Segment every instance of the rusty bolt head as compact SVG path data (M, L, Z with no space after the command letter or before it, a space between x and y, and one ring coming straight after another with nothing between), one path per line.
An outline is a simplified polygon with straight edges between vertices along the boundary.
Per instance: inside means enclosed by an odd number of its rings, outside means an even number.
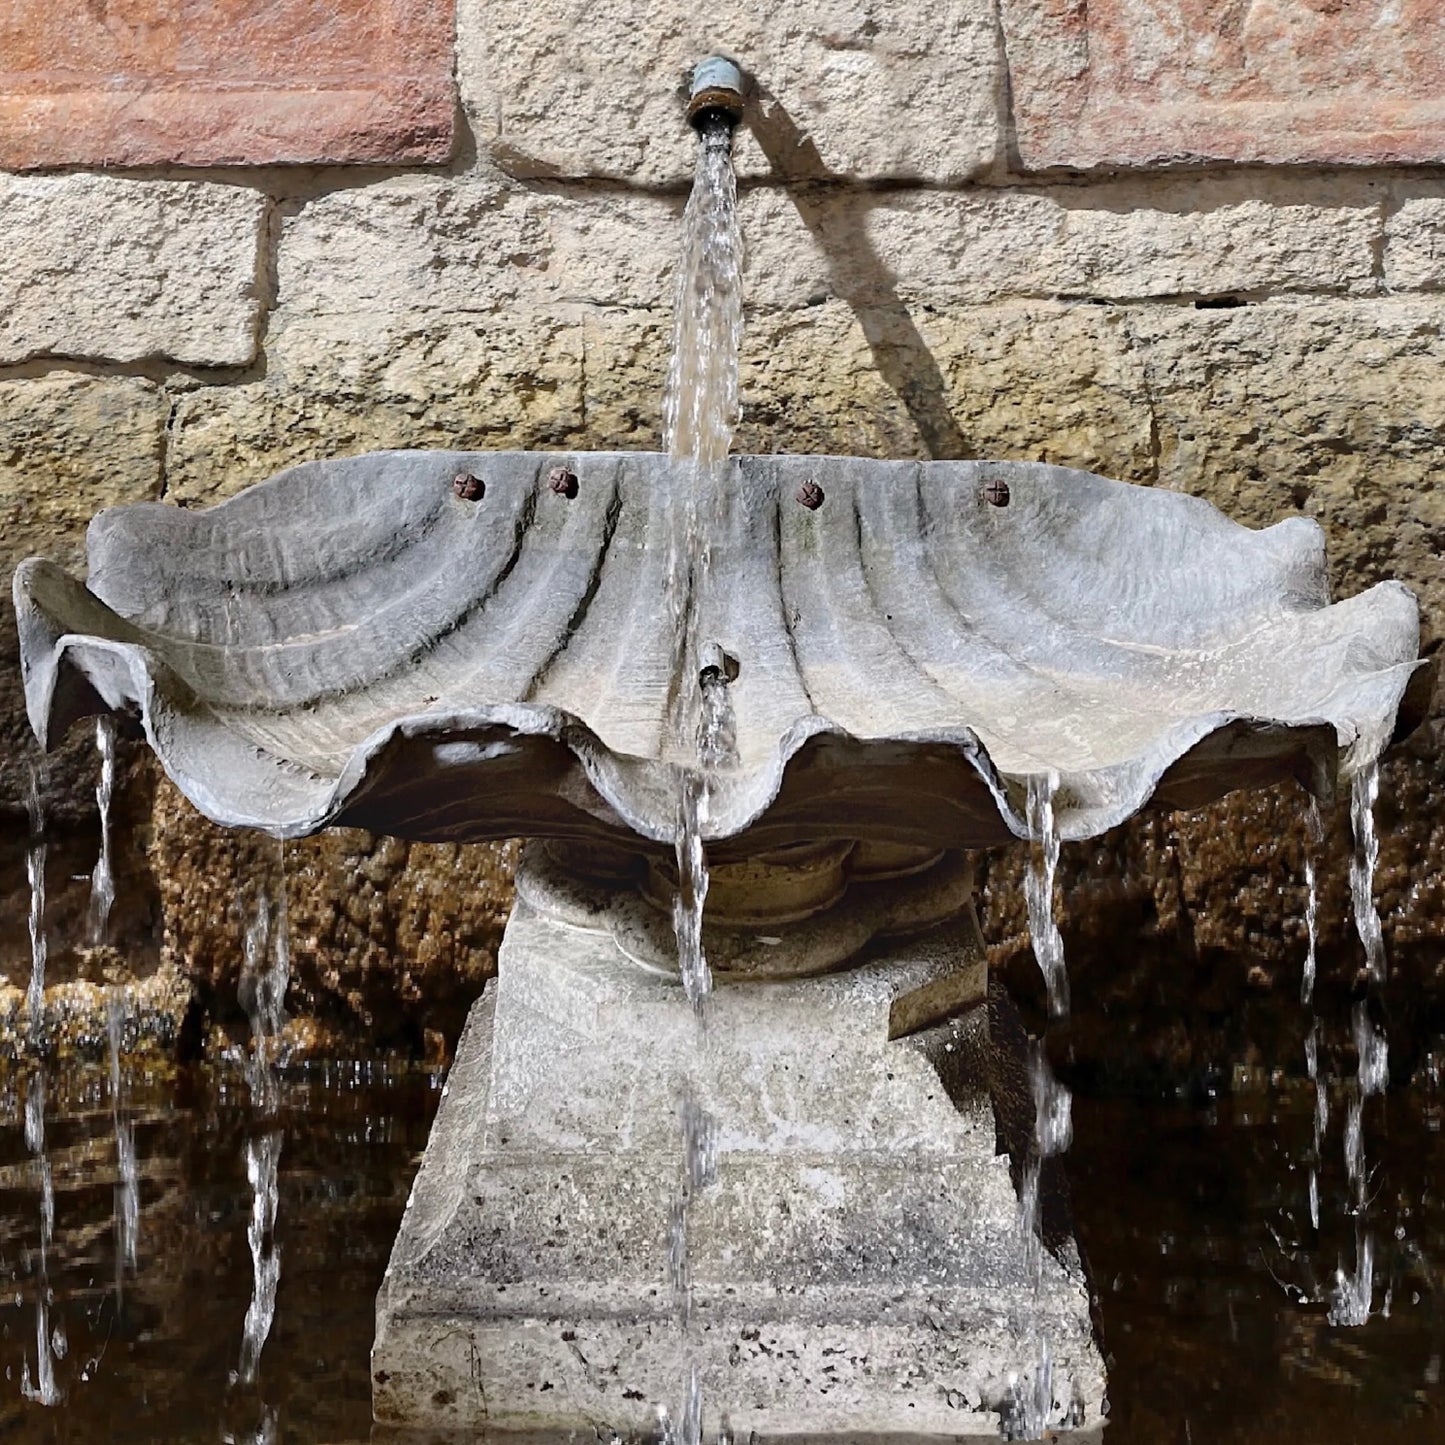
M795 500L800 504L810 510L816 510L822 505L825 498L822 488L815 480L809 479L800 486L795 495Z
M459 473L454 477L452 485L455 495L463 500L472 501L480 500L483 496L485 491L485 485L482 479L469 473Z
M565 466L558 466L551 469L549 473L548 480L551 490L556 494L570 499L575 498L578 492L578 479L575 473Z
M988 481L983 490L983 496L988 503L997 507L1005 507L1009 505L1010 499L1010 490L1006 482L996 478Z

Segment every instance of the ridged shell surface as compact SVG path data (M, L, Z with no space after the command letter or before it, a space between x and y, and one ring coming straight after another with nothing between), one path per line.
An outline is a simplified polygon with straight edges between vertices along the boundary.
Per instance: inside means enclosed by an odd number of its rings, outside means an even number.
M1322 533L1304 518L1251 531L1196 498L1032 462L889 462L821 457L738 457L715 494L709 580L696 599L700 640L736 663L728 691L738 758L715 783L706 834L727 857L817 837L859 837L930 846L976 847L1025 833L1023 794L1030 776L1057 773L1056 813L1064 837L1087 837L1120 822L1151 798L1181 806L1291 775L1316 788L1375 757L1388 739L1418 659L1417 604L1394 582L1329 606ZM688 478L661 455L389 452L297 466L206 512L152 504L103 511L90 526L86 585L44 560L24 563L14 581L28 706L42 741L101 709L134 715L174 781L210 817L294 837L336 822L430 840L528 835L670 841L681 753L671 725L676 650L667 592L673 516ZM557 464L576 474L573 496L547 482ZM482 480L475 501L454 493L459 472ZM809 480L824 494L816 509L795 500Z

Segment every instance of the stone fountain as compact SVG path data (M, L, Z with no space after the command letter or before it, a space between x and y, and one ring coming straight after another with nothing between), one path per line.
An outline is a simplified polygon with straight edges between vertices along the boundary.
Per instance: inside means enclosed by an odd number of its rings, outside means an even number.
M289 838L344 824L426 841L529 837L495 980L473 1009L379 1298L373 1377L377 1420L426 1429L647 1430L683 1386L741 1435L982 1439L1013 1431L1102 1427L1105 1379L1059 1171L1044 1169L1035 1229L1018 1228L1018 1191L1037 1136L1026 1043L1012 1005L989 981L971 895L969 851L1039 833L1029 794L1046 797L1058 839L1093 838L1146 806L1195 807L1234 789L1294 780L1318 796L1371 767L1391 737L1418 666L1415 599L1395 582L1330 605L1320 529L1302 518L1252 532L1194 498L1031 462L908 462L797 456L732 457L709 478L709 563L682 606L694 644L679 650L670 540L693 477L664 455L391 452L304 464L205 512L148 504L104 511L90 525L86 582L34 559L14 579L28 708L43 744L91 715L116 714L143 733L172 780L213 821ZM702 937L718 984L702 1028L679 979L672 908L679 796L699 764L676 725L680 696L708 694L727 737L726 761L708 771L700 832L712 872Z

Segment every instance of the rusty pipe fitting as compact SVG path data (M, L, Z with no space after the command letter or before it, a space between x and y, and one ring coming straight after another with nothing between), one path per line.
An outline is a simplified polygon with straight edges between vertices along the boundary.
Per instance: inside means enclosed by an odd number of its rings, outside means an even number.
M712 116L720 116L734 127L741 121L744 107L742 71L734 62L722 56L710 56L699 63L693 71L686 114L689 124L700 129L705 119Z

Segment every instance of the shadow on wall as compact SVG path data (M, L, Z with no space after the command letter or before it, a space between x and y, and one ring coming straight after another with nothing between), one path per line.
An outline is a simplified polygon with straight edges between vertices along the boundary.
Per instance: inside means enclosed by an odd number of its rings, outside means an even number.
M829 224L829 208L823 199L799 187L795 183L835 180L824 166L815 143L801 131L778 98L756 81L749 126L777 177L789 183L788 194L825 257L835 289L857 317L881 376L903 403L931 459L962 459L973 455L948 406L945 384L937 363L897 291L885 264L872 248L862 226L842 232ZM860 209L865 215L869 203L865 198Z

